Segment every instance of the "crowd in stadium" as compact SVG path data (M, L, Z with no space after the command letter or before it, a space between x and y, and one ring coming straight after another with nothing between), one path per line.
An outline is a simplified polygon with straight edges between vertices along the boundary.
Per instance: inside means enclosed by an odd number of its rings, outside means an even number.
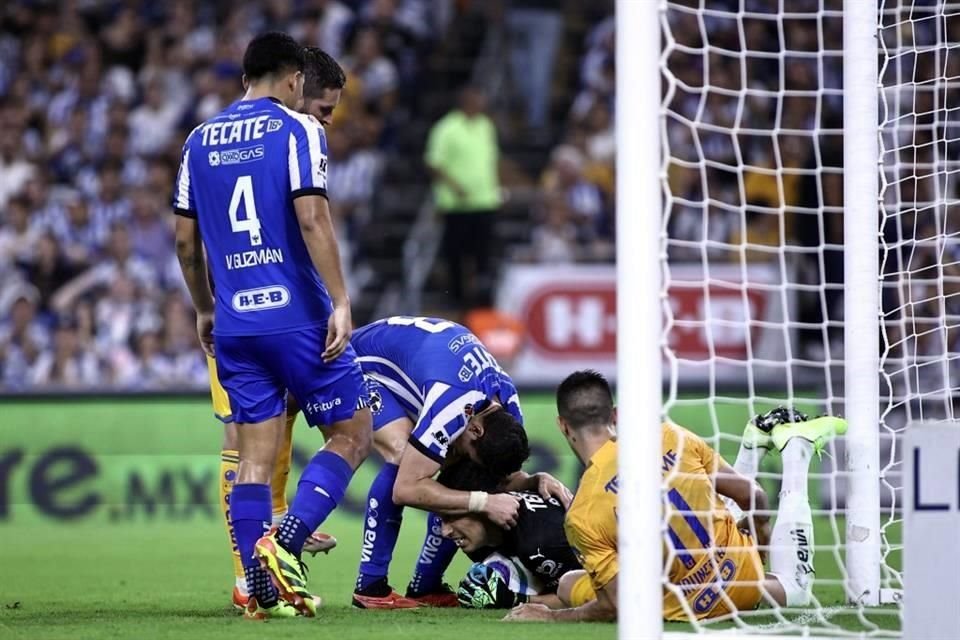
M371 199L391 117L417 72L421 45L436 36L440 17L427 15L431 3L414 0L357 2L317 1L310 2L202 3L6 3L0 14L0 367L0 389L109 386L150 389L205 384L205 371L174 253L169 199L182 144L190 129L240 96L242 47L259 31L278 27L339 57L350 78L328 138L331 165L329 179L333 214L345 229L351 212Z
M491 21L510 9L529 5L550 15L531 30L541 36L529 44L547 72L531 74L520 100L491 102L491 119L501 140L515 133L501 123L517 120L542 151L543 163L526 176L536 193L528 210L528 241L507 256L516 260L553 263L613 260L615 184L614 25L612 15L591 15L573 74L549 73L560 46L563 15L540 0L262 0L258 2L6 3L0 21L0 389L102 386L148 389L203 386L206 375L174 255L169 198L183 139L196 123L213 115L241 94L239 58L253 33L277 27L338 57L349 79L329 131L331 208L349 264L353 237L370 218L356 213L372 207L383 165L396 154L396 133L418 108L417 91L434 46L466 16ZM783 253L799 283L828 283L824 293L800 293L799 319L812 325L839 317L842 284L841 139L840 51L841 21L827 13L818 20L790 19L778 35L777 22L757 16L739 21L716 13L700 26L694 14L672 9L668 59L674 77L668 120L671 260L726 260L776 264ZM460 239L447 236L448 260L463 258ZM569 98L558 110L549 100L559 83ZM474 302L452 288L450 297L462 312ZM510 53L514 76L527 65L521 51ZM456 108L458 86L450 85L446 108ZM749 88L741 81L743 59L751 66ZM710 78L704 76L703 48L710 52ZM495 183L498 195L511 192L508 179ZM811 330L809 344L822 345L820 330ZM497 273L477 270L491 288ZM721 130L740 127L735 137Z

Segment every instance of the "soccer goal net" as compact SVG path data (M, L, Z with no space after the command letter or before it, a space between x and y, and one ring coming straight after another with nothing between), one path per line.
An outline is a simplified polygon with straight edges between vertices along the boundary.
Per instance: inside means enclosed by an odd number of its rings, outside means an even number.
M816 574L809 606L783 608L766 601L758 608L664 628L671 632L737 628L739 633L898 636L901 625L902 551L901 438L909 422L953 419L960 376L957 306L960 301L960 221L957 214L960 130L960 3L926 0L658 0L656 12L660 27L659 190L647 204L662 198L662 224L658 236L663 372L667 388L661 414L701 435L732 464L744 425L752 417L783 403L813 415L826 413L848 417L851 430L810 467L808 495L812 506ZM777 456L766 456L758 477L776 507L781 475ZM624 172L624 153L643 167L644 157L624 148L629 132L621 138L619 172ZM634 116L618 110L619 127L635 125ZM621 323L621 345L634 344ZM620 390L631 379L620 366Z

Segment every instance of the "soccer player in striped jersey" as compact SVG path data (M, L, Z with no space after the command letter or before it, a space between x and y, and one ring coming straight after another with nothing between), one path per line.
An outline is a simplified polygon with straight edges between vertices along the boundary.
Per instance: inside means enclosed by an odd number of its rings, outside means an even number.
M407 608L418 605L457 606L456 594L442 583L443 574L456 551L456 545L442 537L440 514L482 513L495 524L508 527L515 525L520 503L508 493L489 494L448 489L432 478L444 463L465 457L484 464L494 476L505 481L504 490L530 490L568 502L570 492L547 473L530 476L519 470L529 452L516 388L508 375L475 336L460 324L436 318L391 317L358 329L351 340L369 383L374 414L374 445L385 461L368 494L360 567L352 603L361 608ZM398 535L404 505L431 511L428 521L428 533L405 598L389 587L388 570Z
M664 544L666 578L663 595L663 618L675 621L711 618L754 608L765 598L781 606L805 606L810 600L814 569L812 516L807 493L809 461L832 437L846 432L846 421L828 416L813 419L781 407L754 419L746 426L735 466L731 467L699 436L670 422L662 424L662 472L666 489L664 510L667 528ZM616 506L618 494L616 416L611 389L601 374L582 370L567 377L557 390L558 424L575 454L587 467L565 521L566 537L578 554L585 571L568 573L561 581L560 592L567 592L568 608L552 610L538 604L519 605L505 619L562 622L615 620L617 611L618 539ZM783 480L776 522L771 536L766 495L755 479L763 454L774 448L780 451L783 462ZM760 550L770 542L770 572L764 573ZM737 520L741 512L749 514L745 520Z
M218 377L228 395L238 437L239 467L230 498L231 519L250 594L245 616L257 618L315 615L316 605L299 558L305 541L342 498L353 473L369 452L372 426L365 384L349 340L352 327L351 314L326 197L326 146L323 128L315 118L293 111L303 102L304 49L285 33L267 32L252 39L243 58L245 96L192 131L185 143L174 195L177 253L197 313L198 333L205 352L217 359ZM327 443L306 466L293 503L275 535L263 536L271 520L271 478L284 428L285 398L290 390L311 426L324 427ZM210 291L207 264L215 289Z
M214 416L224 424L224 431L218 487L221 511L223 515L230 545L235 577L232 599L233 605L241 611L246 607L248 596L244 572L231 523L229 498L238 471L239 459L237 428L233 421L229 397L217 378L216 360L207 355L208 370ZM329 126L346 81L344 72L334 59L319 48L305 47L303 105L299 110L315 117L323 126ZM283 439L278 449L271 485L272 499L272 523L279 526L288 509L286 490L292 455L292 432L299 411L294 400L288 397ZM327 552L337 544L335 538L317 531L309 537L303 549L311 553Z

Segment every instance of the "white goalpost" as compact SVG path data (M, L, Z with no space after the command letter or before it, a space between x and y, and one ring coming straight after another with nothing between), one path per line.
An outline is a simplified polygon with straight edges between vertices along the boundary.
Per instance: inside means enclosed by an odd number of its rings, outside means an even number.
M710 632L755 638L790 634L895 638L901 633L903 568L903 437L911 423L955 422L960 383L960 3L946 0L617 0L617 210L619 478L619 638L627 639ZM700 434L732 464L744 421L779 404L846 417L850 428L811 469L809 491L814 520L816 569L812 603L805 608L772 606L678 625L662 622L663 590L668 578L664 564L659 422L668 417ZM758 477L775 503L780 480L778 462L766 460Z

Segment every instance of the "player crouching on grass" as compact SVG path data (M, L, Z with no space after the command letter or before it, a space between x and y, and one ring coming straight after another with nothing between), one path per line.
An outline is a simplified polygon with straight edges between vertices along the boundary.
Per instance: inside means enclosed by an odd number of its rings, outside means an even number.
M809 462L814 453L819 454L830 439L847 431L845 420L827 416L811 419L798 412L781 407L753 419L745 428L735 466L731 467L697 435L670 422L661 425L666 537L664 544L667 581L664 585L663 616L672 621L712 618L756 607L763 598L780 606L805 606L811 601L814 570L812 516L807 493ZM567 538L578 553L589 582L573 590L571 608L552 610L541 604L522 604L507 614L506 620L533 621L614 621L617 613L617 464L616 417L611 390L603 376L593 371L578 371L564 380L557 391L558 423L572 450L587 467L565 521ZM770 537L767 496L755 480L763 455L775 447L783 459L783 475L777 519ZM764 573L760 549L770 543L770 573ZM723 499L728 498L748 516L739 523Z
M520 502L516 525L511 529L499 526L480 514L466 514L455 516L442 516L442 535L456 544L474 563L460 583L457 595L460 605L465 608L490 609L507 609L526 602L540 603L555 609L571 605L569 595L574 582L565 576L579 576L570 572L580 570L581 566L567 540L563 528L565 507L553 497L545 498L532 492L511 492ZM501 483L487 472L486 468L471 461L465 460L442 471L437 481L449 488L460 490L480 490L492 493L497 491ZM497 571L497 566L507 562L517 565L523 575L519 584L511 585L510 576Z

